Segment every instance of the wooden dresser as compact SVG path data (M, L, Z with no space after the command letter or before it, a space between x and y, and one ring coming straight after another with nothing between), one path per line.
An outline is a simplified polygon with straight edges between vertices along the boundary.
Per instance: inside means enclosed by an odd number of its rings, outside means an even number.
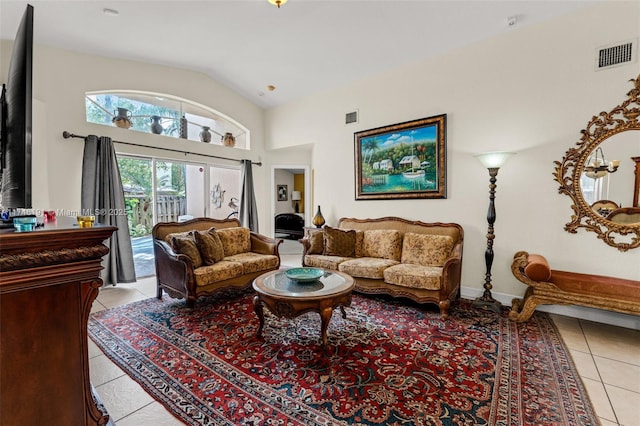
M117 228L109 226L98 226L91 228L80 228L68 218L60 218L56 224L46 224L35 231L18 233L11 230L0 230L0 425L104 425L109 423L109 416L95 395L90 383L89 374L87 331L88 316L102 282L100 278L101 258L110 251L103 243Z

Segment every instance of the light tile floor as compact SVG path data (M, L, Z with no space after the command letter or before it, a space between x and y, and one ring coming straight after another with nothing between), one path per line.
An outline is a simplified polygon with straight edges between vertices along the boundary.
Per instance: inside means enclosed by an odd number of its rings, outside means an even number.
M640 331L552 314L552 318L569 350L591 400L594 408L603 426L617 425L632 426L640 426Z
M640 331L633 330L557 315L551 315L570 351L577 368L603 426L619 425L630 426L640 426ZM114 421L120 426L170 426L183 424L150 396L141 387L105 356L89 338L90 375L92 382ZM92 312L106 309L155 296L155 277L140 279L137 283L103 288L93 306ZM281 257L283 266L300 266L300 256L283 249Z

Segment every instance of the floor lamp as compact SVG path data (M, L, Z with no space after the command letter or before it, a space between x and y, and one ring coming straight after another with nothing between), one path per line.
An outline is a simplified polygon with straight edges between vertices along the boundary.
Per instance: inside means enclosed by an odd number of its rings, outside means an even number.
M488 169L490 177L489 194L489 205L487 215L488 227L487 236L487 246L485 252L485 258L486 270L483 295L472 302L472 306L501 313L501 306L500 302L494 299L491 294L492 285L491 278L491 269L494 257L493 247L494 233L494 224L496 219L495 202L496 177L499 169L513 153L509 152L490 152L476 155L475 157Z

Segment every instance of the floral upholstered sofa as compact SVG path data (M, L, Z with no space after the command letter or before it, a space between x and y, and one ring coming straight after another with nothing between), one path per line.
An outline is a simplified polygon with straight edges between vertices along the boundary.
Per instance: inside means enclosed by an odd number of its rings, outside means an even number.
M280 260L278 247L282 240L270 238L240 226L240 222L236 219L219 220L210 218L197 218L183 222L165 222L156 224L152 230L157 282L157 297L161 298L164 289L171 297L186 298L187 306L193 306L198 296L218 292L249 287L256 277L266 272L280 268Z
M354 277L356 284L355 291L372 294L386 294L396 297L406 297L420 303L432 302L438 304L442 316L447 317L450 304L459 297L463 247L463 228L456 223L426 223L394 217L374 219L341 218L336 228L326 226L321 229L308 229L305 236L301 241L303 245L303 265L341 271Z

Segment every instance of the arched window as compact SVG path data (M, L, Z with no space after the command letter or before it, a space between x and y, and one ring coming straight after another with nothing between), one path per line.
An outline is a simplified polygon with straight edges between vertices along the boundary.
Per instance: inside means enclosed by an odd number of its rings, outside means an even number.
M247 128L231 118L217 111L194 102L163 94L135 91L98 91L85 93L86 116L87 122L122 127L137 131L214 144L230 146L241 149L250 149L249 132Z

